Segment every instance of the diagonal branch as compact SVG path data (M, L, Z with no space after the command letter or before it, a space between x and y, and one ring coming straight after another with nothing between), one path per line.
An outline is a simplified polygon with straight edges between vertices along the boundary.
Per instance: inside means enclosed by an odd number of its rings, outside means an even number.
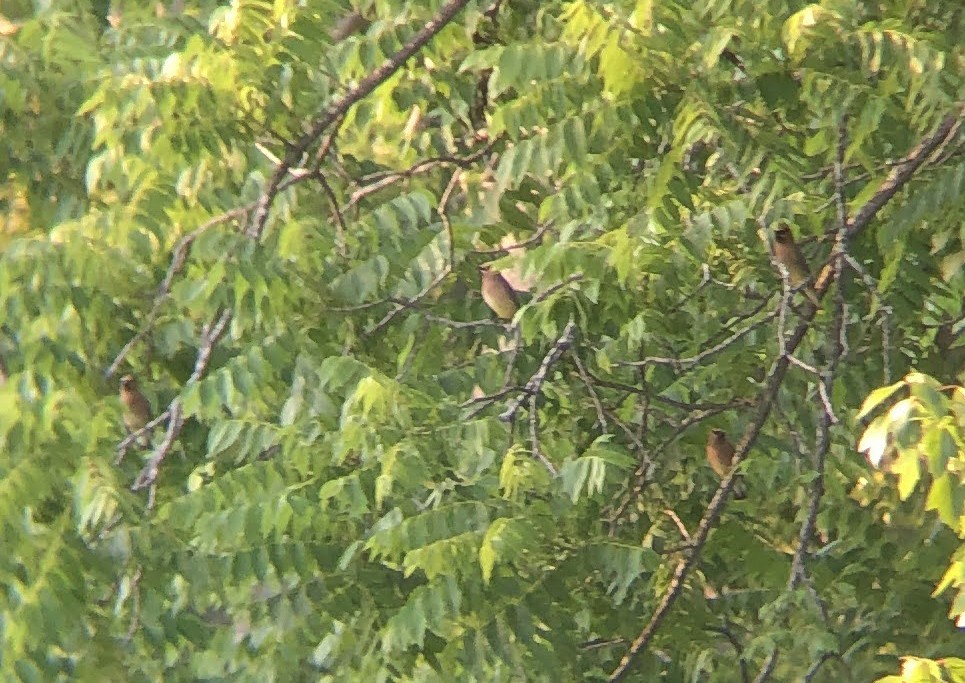
M326 108L307 132L298 139L289 149L281 163L277 166L260 199L247 234L254 238L260 238L267 222L271 207L279 191L281 182L290 168L299 161L311 145L334 123L346 114L352 106L367 96L399 69L437 34L468 4L470 0L449 0L430 21L425 24L400 50L390 57L379 67L363 79L344 96Z
M169 454L182 429L184 420L182 403L180 397L176 397L165 411L169 416L165 437L144 466L131 488L135 491L153 486L158 476L160 465ZM186 384L198 382L206 371L214 348L226 329L232 317L231 311L225 308L214 321L205 325L202 331L200 344L196 357L194 369Z
M712 356L726 349L751 332L779 316L782 308L777 308L759 319L732 334L717 344L700 352L694 356L680 359L665 357L647 357L639 361L628 361L617 363L621 366L636 367L643 367L649 365L668 365L676 368L687 369L699 365Z
M413 298L394 304L395 308L390 311L370 330L366 332L366 336L372 335L385 327L400 313L417 305L451 274L453 270L455 257L455 242L451 223L447 214L449 201L455 188L458 184L462 171L457 168L451 177L437 207L437 213L443 226L446 237L447 249L446 263L442 270Z
M537 371L532 375L523 388L521 394L508 403L507 408L499 415L499 419L508 423L514 419L522 403L527 397L537 395L546 379L550 369L553 365L571 345L576 324L571 320L566 326L558 339L544 357Z
M848 222L848 238L853 237L855 233L864 228L904 185L911 179L914 174L933 152L945 143L955 133L956 127L965 112L965 105L961 105L958 111L945 117L934 133L919 144L897 164L888 177L875 193Z
M136 344L145 338L151 331L158 318L163 304L173 285L174 278L183 270L193 244L200 235L211 228L243 216L256 208L255 202L229 210L209 220L191 232L181 238L173 250L171 262L154 298L151 309L138 333L128 341L105 372L105 378L110 379L116 372Z
M736 447L731 470L722 480L693 536L694 541L674 571L669 584L651 618L631 644L628 650L607 680L611 683L623 680L629 672L636 657L646 649L683 590L685 580L700 558L703 547L733 488L740 464L754 444L768 417L789 365L788 356L784 355L774 361L758 401L756 410ZM911 180L915 172L952 132L956 121L965 111L965 107L960 107L957 112L946 117L933 134L920 143L902 160L882 183L871 198L839 232L843 241L849 240L863 230L896 193ZM813 303L807 302L800 321L786 343L786 354L793 354L809 330L817 311ZM836 259L826 265L817 279L815 287L819 297L829 288L841 259Z
M848 222L845 201L844 156L847 145L847 116L840 121L836 159L834 166L835 198L837 225L833 254L843 258L834 258L829 261L834 269L833 275L836 286L831 327L828 331L827 340L830 347L827 363L823 371L819 371L788 355L788 360L806 368L819 376L819 390L825 407L818 421L813 462L814 471L805 519L800 528L798 544L792 560L787 587L787 591L793 591L803 582L807 581L806 565L807 549L813 536L824 490L825 462L831 443L831 426L837 422L828 399L839 363L844 351L842 336L845 323L845 306L843 273L847 254ZM779 653L777 647L770 653L754 683L764 683L770 678ZM825 619L827 615L823 604L816 592L811 589Z
M347 211L358 204L362 199L400 181L425 173L438 167L453 166L462 169L467 169L474 163L490 152L495 144L495 139L476 152L463 157L449 156L442 156L421 160L409 168L402 171L376 174L370 177L365 177L360 180L373 180L370 184L365 185L354 191L343 211Z
M597 420L601 430L604 434L608 433L608 427L605 412L595 389L586 369L583 364L578 352L574 349L570 349L578 372L583 382L587 389L597 413Z

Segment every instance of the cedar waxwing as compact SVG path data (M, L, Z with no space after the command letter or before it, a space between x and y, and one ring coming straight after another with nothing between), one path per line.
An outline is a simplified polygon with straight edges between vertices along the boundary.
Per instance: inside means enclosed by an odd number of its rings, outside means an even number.
M120 381L120 396L123 406L123 422L128 432L132 433L144 427L151 419L151 410L150 403L140 390L136 379L131 375L124 375ZM143 448L150 448L150 436L147 432L138 437L138 444Z
M788 226L784 225L778 228L774 233L775 239L774 252L776 260L787 269L790 284L794 287L801 285L811 276L808 265ZM817 295L809 285L802 290L805 295L817 308L821 307Z
M707 460L717 475L722 478L729 472L735 451L734 447L728 440L725 432L720 429L712 429L708 437L706 448ZM742 500L746 498L747 492L743 477L737 476L733 488L735 500Z
M515 293L502 275L486 265L480 268L481 278L481 292L485 303L500 318L509 320L513 318L518 309Z

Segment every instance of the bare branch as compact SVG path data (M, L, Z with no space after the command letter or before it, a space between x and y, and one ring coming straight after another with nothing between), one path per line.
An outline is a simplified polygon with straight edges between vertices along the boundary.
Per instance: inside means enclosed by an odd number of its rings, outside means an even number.
M832 424L836 424L840 421L836 417L833 410L827 388L823 380L824 374L816 368L798 359L794 355L789 355L788 360L793 364L813 374L819 378L818 387L818 391L825 413L830 419Z
M329 106L304 135L290 147L281 163L277 166L260 199L247 234L255 239L260 238L266 225L271 207L280 189L280 185L289 168L295 165L312 144L334 123L345 115L352 106L367 96L399 69L438 33L468 4L469 0L450 0L397 52L386 60L381 66L364 78L344 96Z
M777 663L779 654L776 646L767 657L763 666L758 675L754 680L754 683L765 683L772 675Z
M813 535L824 489L825 460L831 444L830 427L837 422L827 399L823 398L826 402L825 409L819 420L815 442L814 469L807 514L799 534L798 547L793 558L788 585L788 590L793 590L806 576L805 564L808 546ZM842 331L844 324L844 286L843 275L844 259L834 259L834 280L837 284L832 323L828 333L830 351L826 366L821 374L822 397L828 396L843 352ZM839 226L836 238L835 251L846 255L848 236L848 223L843 197L839 200L838 219ZM838 152L834 179L839 189L843 187L843 160L846 143L846 120L840 125Z
M831 659L835 658L835 654L826 652L821 655L818 660L813 663L809 668L802 679L802 683L810 683L817 674L821 666Z
M853 238L864 229L884 206L893 198L895 194L911 180L917 170L922 166L935 150L945 143L954 132L956 125L965 112L965 105L960 105L957 110L943 119L933 134L923 140L895 165L888 177L880 184L874 194L848 222L847 233L849 239ZM829 287L833 274L832 264L828 264L822 270L815 283L815 289L819 296Z
M184 268L192 245L197 238L208 229L245 215L257 207L257 203L250 203L244 206L227 211L209 220L180 239L172 253L172 259L165 276L156 293L150 310L140 330L122 349L105 372L105 378L110 379L115 374L134 346L146 337L152 330L160 313L161 308L172 287L174 279Z
M367 337L374 334L389 324L399 313L416 305L423 299L453 271L454 251L454 239L451 224L447 214L447 207L453 191L458 183L461 173L461 169L457 169L453 174L441 198L437 211L443 226L446 235L447 249L447 259L444 268L413 298L397 304L395 308L388 313L370 330L366 332Z
M675 512L671 509L668 508L663 510L664 514L670 517L677 527L682 537L687 543L691 543L691 537L683 522Z
M486 249L474 249L472 253L484 255L491 255L503 253L508 254L515 250L527 247L540 242L543 236L552 225L551 221L538 227L537 231L532 236L521 242L519 242L507 247L498 247Z
M576 324L571 320L566 326L558 339L544 357L538 369L531 377L523 388L521 395L511 401L505 411L499 415L499 419L507 423L514 419L523 401L529 396L534 396L539 393L551 367L571 345Z
M114 464L120 466L129 449L142 435L151 433L157 427L168 419L171 413L169 408L168 408L139 429L130 433L120 442L116 448L117 454Z
M607 421L602 405L593 386L592 382L576 350L571 348L571 354L581 378L589 393L597 413L597 420L603 433L608 433Z
M131 488L135 491L153 486L158 476L160 466L170 452L183 426L183 411L180 397L176 397L170 404L166 412L169 416L167 429L163 441L156 449L141 471ZM196 357L194 369L187 383L190 384L199 381L207 369L213 349L223 334L231 318L231 311L226 309L219 314L217 319L202 328L201 341Z
M340 257L347 258L347 244L346 240L347 230L343 215L339 207L337 198L333 190L322 172L317 172L315 176L318 180L330 203L331 207L336 219L336 249Z
M399 172L381 173L366 177L361 180L372 182L353 192L345 209L346 211L355 206L364 198L404 179L408 179L439 167L454 166L463 169L467 168L491 151L495 143L495 139L476 152L465 157L447 156L434 157L420 161L408 169Z
M541 451L538 435L539 425L539 421L536 400L536 394L531 394L529 404L529 417L531 448L533 457L539 460L553 477L557 476L557 471L555 467L546 457Z

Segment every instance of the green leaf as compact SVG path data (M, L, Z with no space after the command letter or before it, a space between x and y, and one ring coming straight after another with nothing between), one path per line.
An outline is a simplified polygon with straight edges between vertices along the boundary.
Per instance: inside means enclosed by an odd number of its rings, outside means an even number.
M903 380L887 386L878 388L871 392L864 401L856 416L856 420L860 420L868 415L889 398L899 389L905 386L905 381Z
M906 500L914 489L918 482L921 476L921 470L919 457L916 449L908 449L900 452L898 457L890 470L898 476L898 490L901 500Z
M937 510L940 520L957 532L960 530L958 524L962 512L957 509L954 500L952 478L947 473L936 477L929 491L926 503L926 510Z

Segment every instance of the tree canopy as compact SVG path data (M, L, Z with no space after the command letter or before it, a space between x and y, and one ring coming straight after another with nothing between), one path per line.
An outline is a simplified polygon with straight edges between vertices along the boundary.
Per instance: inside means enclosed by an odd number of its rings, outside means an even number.
M0 671L5 681L570 681L965 681L965 516L965 381L965 10L959 2L728 0L531 0L175 1L13 0L0 8L0 532ZM501 306L480 291L484 276L506 285ZM713 430L734 449L712 453Z

